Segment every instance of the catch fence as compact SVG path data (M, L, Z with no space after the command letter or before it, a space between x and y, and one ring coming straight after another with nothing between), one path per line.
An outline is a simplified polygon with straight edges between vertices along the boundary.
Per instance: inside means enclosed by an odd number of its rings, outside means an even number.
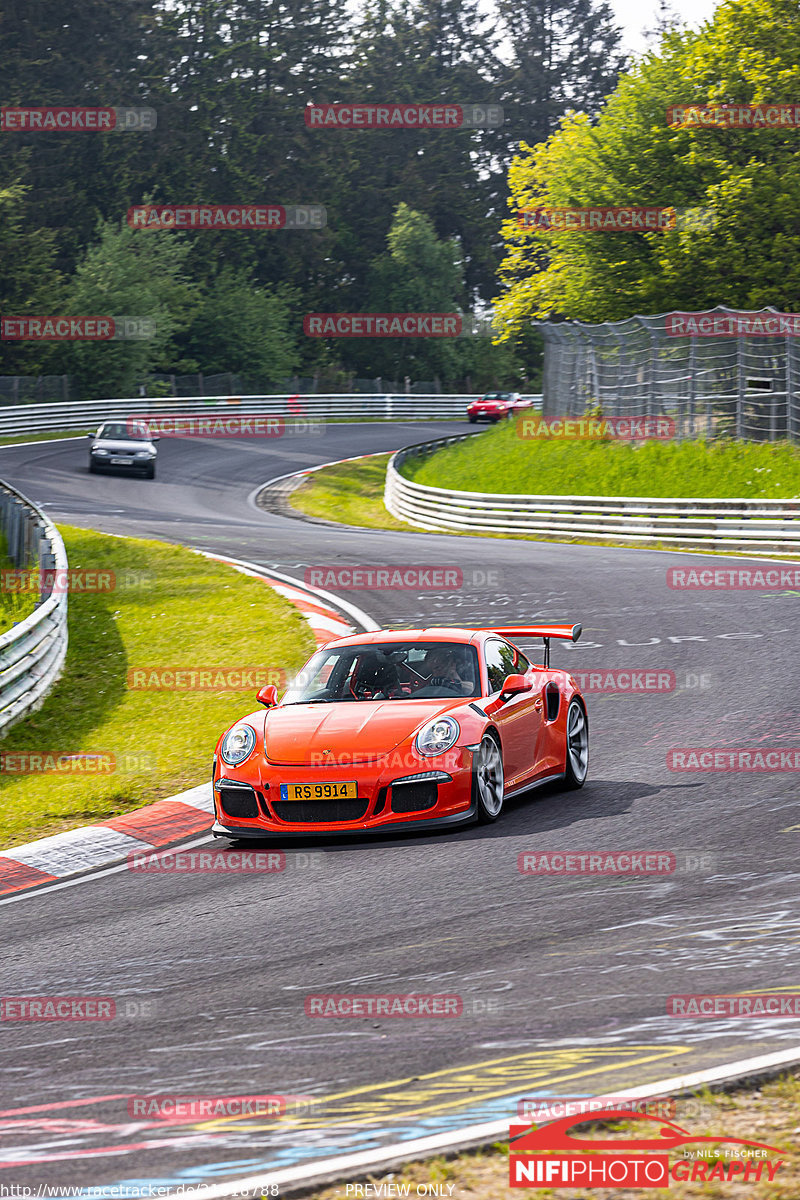
M755 441L797 440L800 435L800 317L768 308L754 313L719 307L704 313L670 313L595 324L579 322L536 322L545 339L544 416L580 416L599 406L605 416L640 417L666 416L674 420L678 438L706 438L733 437Z

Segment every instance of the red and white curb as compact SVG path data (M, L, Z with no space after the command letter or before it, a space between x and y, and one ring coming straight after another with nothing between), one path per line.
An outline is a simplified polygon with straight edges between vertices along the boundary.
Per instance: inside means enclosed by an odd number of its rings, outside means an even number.
M108 820L57 834L0 852L0 896L33 888L125 860L133 852L149 852L210 831L214 810L211 784L205 783L181 793ZM361 610L317 589L310 589L290 577L264 569L255 564L203 552L204 556L223 562L246 574L260 578L298 608L308 622L319 646L361 629L378 629L377 624ZM349 624L338 610L346 611L355 623Z
M212 823L213 803L210 784L204 784L187 791L103 822L70 830L0 852L0 895L52 882L124 859L133 851L144 852L163 847L209 829Z

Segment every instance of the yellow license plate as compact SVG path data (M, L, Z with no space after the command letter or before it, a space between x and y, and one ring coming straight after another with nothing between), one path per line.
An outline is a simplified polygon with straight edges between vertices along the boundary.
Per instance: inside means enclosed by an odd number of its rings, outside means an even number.
M333 800L357 798L357 781L340 782L319 783L307 784L280 784L280 797L282 801L308 801Z

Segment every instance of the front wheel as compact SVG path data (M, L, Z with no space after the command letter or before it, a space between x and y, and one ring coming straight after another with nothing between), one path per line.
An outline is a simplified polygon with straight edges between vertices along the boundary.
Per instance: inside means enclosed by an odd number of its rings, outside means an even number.
M501 750L495 738L489 733L482 738L477 755L477 761L474 774L474 784L477 807L477 815L479 823L483 824L495 822L502 812L504 800L504 776Z
M570 703L567 715L565 771L564 788L572 790L583 787L588 773L589 742L587 716L579 700L573 699Z
M470 424L474 424L477 423L477 417L473 416L469 416L468 419Z

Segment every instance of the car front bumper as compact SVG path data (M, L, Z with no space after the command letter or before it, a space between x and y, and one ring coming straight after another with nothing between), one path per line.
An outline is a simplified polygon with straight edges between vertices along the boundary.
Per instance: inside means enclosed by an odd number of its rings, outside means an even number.
M155 464L156 460L155 456L149 457L145 459L135 459L129 463L112 462L110 457L91 455L88 463L96 469L105 469L117 471L147 471Z
M239 838L249 837L344 834L457 824L473 819L473 771L472 752L459 746L428 763L419 764L415 769L388 769L382 762L326 768L302 766L275 766L262 761L248 770L226 768L214 782L215 818L214 833ZM325 800L293 801L281 799L281 784L338 783L356 781L357 797L346 801Z
M421 814L417 819L356 826L343 824L330 828L324 828L316 824L303 827L292 825L257 828L232 824L229 819L224 823L218 820L214 822L211 831L214 836L222 836L234 839L266 839L278 836L282 839L307 838L314 835L329 837L359 836L365 834L376 835L387 832L392 834L412 831L437 830L465 825L475 820L477 813L476 806L472 803L466 811L445 816L431 817L427 814Z

